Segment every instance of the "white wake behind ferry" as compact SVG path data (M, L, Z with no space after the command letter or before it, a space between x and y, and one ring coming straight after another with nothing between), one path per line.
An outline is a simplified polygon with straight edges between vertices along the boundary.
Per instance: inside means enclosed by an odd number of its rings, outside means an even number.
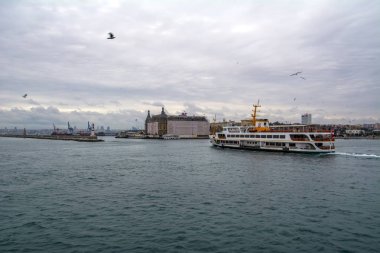
M210 135L210 142L215 146L225 148L232 148L256 150L292 152L315 153L329 153L335 151L334 138L333 130L320 129L316 126L302 125L287 125L269 126L269 121L266 119L256 119L256 115L257 107L261 106L258 104L254 106L252 117L252 126L229 126L223 127L223 130Z

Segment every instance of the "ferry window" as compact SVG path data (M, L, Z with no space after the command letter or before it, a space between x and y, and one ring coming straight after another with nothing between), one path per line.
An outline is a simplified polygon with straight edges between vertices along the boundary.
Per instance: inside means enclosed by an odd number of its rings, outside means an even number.
M231 135L227 134L227 137L231 137Z
M266 138L266 135L261 135L261 138Z
M280 135L281 140L282 139L285 139L285 135Z
M295 147L295 143L289 143L290 148L291 147Z
M273 138L279 138L279 135L273 135Z
M267 135L267 138L272 138L272 135Z

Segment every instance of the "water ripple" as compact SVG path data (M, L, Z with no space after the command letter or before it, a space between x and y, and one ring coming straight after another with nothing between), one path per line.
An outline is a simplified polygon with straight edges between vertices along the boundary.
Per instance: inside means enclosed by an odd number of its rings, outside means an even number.
M310 155L252 152L211 148L207 140L195 141L116 140L108 137L103 143L75 143L51 141L1 139L0 154L0 193L0 252L245 252L259 251L264 252L377 252L379 247L380 229L379 185L380 175L378 164L380 145L375 142L357 142L337 141L337 153L330 155Z

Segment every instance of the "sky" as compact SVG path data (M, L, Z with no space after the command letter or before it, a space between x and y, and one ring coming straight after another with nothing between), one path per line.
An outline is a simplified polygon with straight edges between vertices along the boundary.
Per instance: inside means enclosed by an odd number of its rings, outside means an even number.
M185 111L189 115L204 115L211 121L249 119L253 105L260 101L261 106L259 116L270 120L291 123L301 122L301 114L311 113L313 123L326 124L380 123L380 1L376 0L330 0L288 1L284 0L186 1L165 0L145 1L101 0L73 1L3 0L0 4L0 128L25 128L29 129L52 128L54 124L63 127L70 121L70 125L86 129L88 121L113 129L129 129L133 127L143 127L148 110L153 114L159 114L163 106L168 114L176 115ZM112 40L107 38L110 31L116 38ZM290 76L297 71L301 74Z

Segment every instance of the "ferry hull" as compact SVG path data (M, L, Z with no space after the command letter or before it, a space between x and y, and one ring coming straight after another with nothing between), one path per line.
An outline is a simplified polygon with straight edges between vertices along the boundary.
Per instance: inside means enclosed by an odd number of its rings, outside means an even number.
M334 150L305 150L295 149L283 148L279 149L260 147L250 147L242 146L244 147L238 146L237 146L218 144L212 143L212 146L215 147L219 148L236 149L243 150L258 151L277 152L296 153L312 153L316 154L325 153L333 153L336 151Z

